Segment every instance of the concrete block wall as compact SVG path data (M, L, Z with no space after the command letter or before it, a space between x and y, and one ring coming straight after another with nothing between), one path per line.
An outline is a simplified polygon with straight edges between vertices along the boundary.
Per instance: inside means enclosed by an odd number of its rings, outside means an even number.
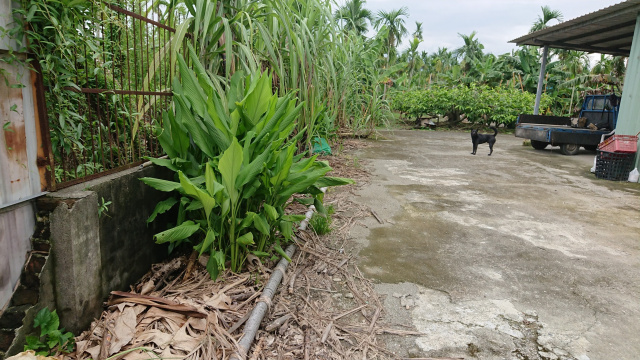
M162 260L167 254L167 247L157 245L151 240L154 234L166 229L161 222L162 218L147 227L146 221L158 202L166 198L166 194L152 189L140 181L140 177L153 177L172 179L173 173L161 167L150 166L121 172L55 192L47 196L49 201L53 201L56 205L51 215L51 239L56 291L56 305L62 326L75 333L85 329L102 312L102 303L112 290L125 290L149 270L151 264ZM111 202L99 217L98 209L104 203Z
M116 181L103 181L91 184L90 188L97 196L98 203L111 201L106 213L99 218L100 258L102 271L101 288L102 297L107 297L112 290L128 290L128 286L136 281L149 270L151 264L165 258L168 254L167 247L155 244L152 240L153 235L167 229L166 222L171 221L175 222L175 214L160 216L154 223L147 225L146 221L153 211L158 202L167 198L167 194L155 190L138 180L141 177L155 177L173 180L173 173L164 168L149 167L119 177Z
M92 191L63 191L50 194L48 200L55 200L56 206L50 214L51 229L52 260L54 269L56 309L64 327L72 332L76 332L84 328L96 314L96 310L101 308L103 294L101 290L101 273L99 225L97 206L97 194Z
M37 272L38 282L23 273L19 289L24 290L18 299L15 292L10 307L0 315L0 324L11 322L12 326L0 334L0 353L6 350L6 357L22 351L25 336L32 332L33 316L45 306L52 310L56 309L60 318L61 326L77 335L88 327L92 321L102 313L104 303L112 290L126 290L150 269L151 264L161 261L167 256L167 247L155 244L152 240L153 234L167 229L163 219L170 219L173 214L166 214L147 227L146 221L158 202L166 198L167 194L153 190L140 181L140 177L155 177L172 180L173 173L163 168L150 166L143 168L136 168L51 193L37 200L38 219L48 219L46 227L38 226L34 238L34 249L43 270ZM43 236L50 242L50 253L39 254L37 250ZM111 203L100 216L98 211L104 200Z

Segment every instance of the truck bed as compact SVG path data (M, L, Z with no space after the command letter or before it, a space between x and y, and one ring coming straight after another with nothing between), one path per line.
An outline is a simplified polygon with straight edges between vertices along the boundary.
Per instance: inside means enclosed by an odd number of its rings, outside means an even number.
M611 132L608 130L593 130L586 128L576 128L565 125L547 124L525 123L518 123L516 130L515 136L548 143L553 145L566 143L570 143L584 145L599 145L602 135Z

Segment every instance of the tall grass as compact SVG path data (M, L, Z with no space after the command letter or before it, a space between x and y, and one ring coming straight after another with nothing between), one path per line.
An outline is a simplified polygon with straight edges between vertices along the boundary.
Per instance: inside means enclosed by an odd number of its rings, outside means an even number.
M304 104L298 120L297 131L307 130L308 136L302 140L309 147L312 136L330 137L341 129L352 132L371 129L385 119L388 107L384 98L384 82L386 77L381 70L384 32L374 39L368 40L360 36L342 33L332 15L331 1L327 0L275 0L253 1L244 0L226 1L185 0L172 2L170 13L183 11L188 15L181 23L173 24L178 29L171 44L179 44L186 40L192 41L200 60L217 88L221 91L229 85L229 80L235 72L241 70L247 73L269 70L273 78L272 88L281 95L294 92ZM168 51L158 56L170 56ZM193 34L193 38L187 38L187 33Z

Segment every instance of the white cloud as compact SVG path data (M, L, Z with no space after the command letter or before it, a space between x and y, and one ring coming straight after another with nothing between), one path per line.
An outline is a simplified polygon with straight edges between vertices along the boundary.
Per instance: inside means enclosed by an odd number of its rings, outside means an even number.
M485 47L485 52L490 52L497 55L509 52L517 47L509 41L526 34L533 23L542 14L541 7L547 5L552 9L561 11L566 21L615 4L621 0L564 0L560 1L542 0L386 0L367 0L364 6L375 14L380 10L388 11L402 7L407 7L410 15L406 22L410 34L414 31L416 21L422 22L424 41L419 48L430 53L435 51L440 47L447 47L450 51L461 46L462 41L458 34L470 35L473 31L478 32L476 36ZM403 40L400 49L406 47L409 38ZM337 0L338 4L344 4L345 0ZM550 25L558 23L553 20Z

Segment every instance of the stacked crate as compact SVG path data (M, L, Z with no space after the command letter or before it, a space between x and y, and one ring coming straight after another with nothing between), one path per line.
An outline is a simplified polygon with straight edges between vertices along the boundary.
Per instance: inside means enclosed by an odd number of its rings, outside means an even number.
M599 178L604 179L618 181L626 181L634 164L637 150L638 136L628 135L613 135L598 145L597 152L595 175Z

